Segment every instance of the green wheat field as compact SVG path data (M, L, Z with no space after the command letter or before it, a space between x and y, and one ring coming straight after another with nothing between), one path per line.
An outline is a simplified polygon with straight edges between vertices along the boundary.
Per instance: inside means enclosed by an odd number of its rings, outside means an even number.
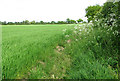
M118 75L116 69L111 69L113 68L109 65L114 61L113 59L109 60L105 59L104 57L108 58L106 57L109 55L107 55L110 50L104 48L104 50L101 45L98 44L96 39L95 36L96 34L96 37L100 35L104 37L105 34L106 33L95 28L94 31L92 27L89 23L87 26L84 24L64 24L60 25L54 24L56 25L2 25L2 78L5 79L117 79ZM116 50L112 52L116 53ZM102 56L103 58L100 57Z

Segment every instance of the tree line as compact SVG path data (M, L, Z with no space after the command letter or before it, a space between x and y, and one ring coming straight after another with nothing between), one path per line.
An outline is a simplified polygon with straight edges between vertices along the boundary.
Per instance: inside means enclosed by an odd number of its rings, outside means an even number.
M46 22L42 21L38 22L34 21L34 20L30 22L31 21L27 20L20 22L5 22L7 21L2 22L0 21L1 24L4 25L29 25L34 24L32 25L37 24L72 24L83 23L87 23L81 19L75 20L74 20L67 18L66 21L60 21L54 22L56 21Z

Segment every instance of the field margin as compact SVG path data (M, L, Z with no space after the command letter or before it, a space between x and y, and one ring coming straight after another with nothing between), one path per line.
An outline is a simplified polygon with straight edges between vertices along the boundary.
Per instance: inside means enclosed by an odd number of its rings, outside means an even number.
M2 26L0 22L0 81L2 80Z

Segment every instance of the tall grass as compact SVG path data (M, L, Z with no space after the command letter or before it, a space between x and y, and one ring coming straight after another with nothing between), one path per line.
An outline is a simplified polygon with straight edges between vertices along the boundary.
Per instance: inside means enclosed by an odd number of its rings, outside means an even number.
M72 33L66 34L70 36L65 40L71 40L71 42L70 43L65 45L66 49L64 51L65 54L70 55L72 60L71 67L66 73L70 76L64 78L75 79L118 79L118 60L117 56L118 54L118 50L116 46L112 47L113 41L109 39L109 34L111 34L111 32L110 31L106 31L106 29L101 29L97 28L95 29L94 30L93 25L88 25L84 26L77 26L71 31L73 31L72 35L70 34Z

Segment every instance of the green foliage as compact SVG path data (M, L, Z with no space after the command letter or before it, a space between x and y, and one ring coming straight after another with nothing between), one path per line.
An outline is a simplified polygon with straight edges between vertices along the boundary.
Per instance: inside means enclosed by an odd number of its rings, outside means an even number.
M34 24L36 23L36 22L34 20L29 23Z
M68 18L67 17L66 21L69 25L70 23L70 19Z
M28 20L25 20L24 23L26 24L30 24Z
M57 24L67 24L67 22L63 21L58 21Z
M72 20L68 18L67 17L66 22L69 24L75 24L77 22L74 20Z
M118 71L117 67L118 63L118 58L116 58L116 57L118 53L118 48L117 50L115 46L114 47L110 47L112 46L112 40L108 40L111 32L110 31L106 31L106 29L104 29L104 31L100 29L93 29L93 24L83 25L85 24L78 26L73 27L75 28L73 30L72 28L72 33L65 32L67 42L69 40L71 40L71 42L64 45L66 49L64 51L65 54L70 55L71 59L71 68L68 68L67 72L66 72L68 75L69 76L64 78L69 79L118 79L118 75L117 71ZM65 40L64 42L66 42Z
M99 11L101 8L101 6L97 5L95 6L90 6L84 10L86 10L86 15L84 15L88 18L88 22L93 21L94 17Z
M78 19L77 22L80 23L84 21L82 19Z
M55 24L56 22L55 21L51 21L51 24Z
M106 52L106 50L108 50L106 55L107 55L108 58L109 56L109 60L107 62L111 67L116 69L119 70L118 62L119 60L118 61L119 57L119 54L118 56L120 45L119 47L120 35L119 37L120 26L119 21L120 21L119 17L120 19L120 14L119 9L120 1L118 2L114 2L116 3L110 2L108 2L104 3L104 4L102 8L99 13L98 13L94 19L94 23L93 21L94 26L93 27L98 30L102 32L100 33L99 31L98 35L99 33L99 39L98 37L97 41L101 46L101 48L104 48L104 52Z
M106 2L103 7L101 11L99 12L95 18L94 25L94 27L105 29L112 32L111 33L109 36L110 36L110 37L113 41L115 46L118 46L118 42L120 41L119 36L120 27L119 29L120 25L119 24L120 18L119 20L120 14L118 8L119 10L119 6L120 2L113 3L111 2Z
M75 20L71 20L70 22L71 24L75 24L77 22Z
M42 21L40 21L40 24L44 24L44 22Z
M6 24L13 25L15 24L13 22L9 22Z
M7 25L7 22L5 21L1 23L3 24L1 25Z

